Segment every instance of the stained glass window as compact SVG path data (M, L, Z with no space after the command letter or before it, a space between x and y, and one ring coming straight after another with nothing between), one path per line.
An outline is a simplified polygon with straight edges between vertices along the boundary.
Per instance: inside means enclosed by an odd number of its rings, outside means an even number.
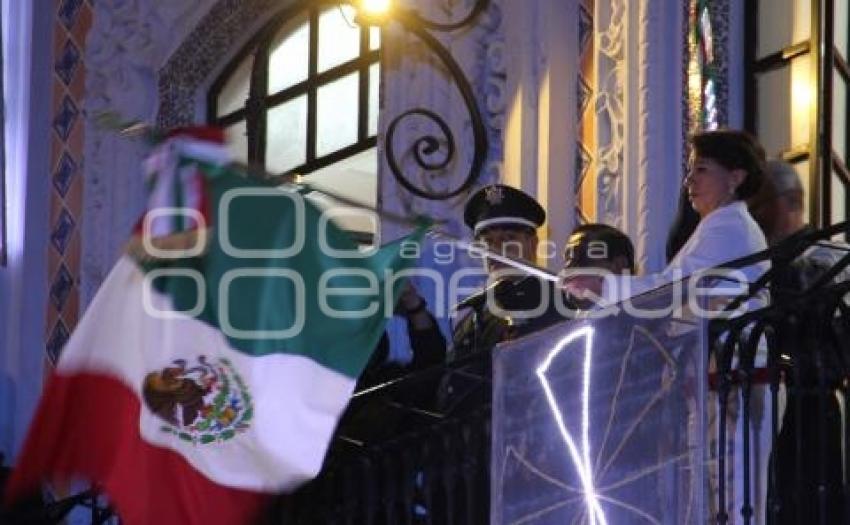
M715 50L715 43L709 0L691 0L689 7L689 34L688 93L690 113L689 118L691 132L701 129L716 129L720 123L720 118L718 106L718 79L719 73Z

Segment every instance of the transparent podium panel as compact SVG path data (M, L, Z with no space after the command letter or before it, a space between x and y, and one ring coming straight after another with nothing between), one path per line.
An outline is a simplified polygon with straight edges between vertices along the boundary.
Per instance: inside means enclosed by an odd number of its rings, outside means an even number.
M704 397L705 387L705 322L692 313L679 286L667 286L614 307L615 312L605 317L567 320L523 338L505 343L496 348L493 361L493 443L491 489L491 522L498 524L688 524L705 523L704 457L705 445Z

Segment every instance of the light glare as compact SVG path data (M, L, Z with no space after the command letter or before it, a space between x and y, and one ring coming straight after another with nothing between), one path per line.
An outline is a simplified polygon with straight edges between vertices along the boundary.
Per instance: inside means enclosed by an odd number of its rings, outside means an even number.
M362 0L361 5L362 10L369 16L383 16L389 12L391 5L391 0Z
M594 330L591 326L586 326L570 333L556 344L536 370L537 375L541 383L552 413L570 454L583 486L589 521L590 525L607 525L607 519L599 503L599 498L593 483L593 474L590 460L589 425L590 427L589 414L590 380L593 347L592 343ZM574 341L581 338L585 338L584 351L584 358L582 370L583 376L582 386L581 441L582 450L580 451L573 437L567 429L559 406L553 391L546 377L546 373L555 357Z

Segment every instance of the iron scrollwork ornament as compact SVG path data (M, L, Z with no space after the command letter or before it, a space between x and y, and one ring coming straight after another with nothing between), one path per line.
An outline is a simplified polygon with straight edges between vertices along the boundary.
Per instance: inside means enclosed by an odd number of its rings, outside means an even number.
M394 147L394 138L399 125L404 119L416 116L427 119L437 126L441 135L425 134L414 141L412 146L413 158L421 169L430 172L443 170L450 164L456 152L455 140L450 127L442 117L434 112L423 108L410 109L397 116L389 123L384 140L384 147L389 168L399 183L409 192L425 199L442 200L456 196L468 190L478 178L483 167L488 147L487 133L482 116L469 81L457 62L443 45L429 31L450 32L470 25L489 5L489 0L477 0L470 12L460 21L453 23L441 23L426 19L414 10L397 6L393 10L392 20L400 23L403 28L417 37L434 53L445 67L458 89L469 113L474 147L473 157L468 173L458 187L439 192L417 186L403 171L399 164ZM383 21L366 16L361 16L362 21L370 25L379 25ZM443 152L436 161L425 158Z

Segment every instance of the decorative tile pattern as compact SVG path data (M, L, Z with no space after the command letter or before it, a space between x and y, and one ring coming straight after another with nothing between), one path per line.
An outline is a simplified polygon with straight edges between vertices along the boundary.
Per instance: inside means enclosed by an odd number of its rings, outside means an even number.
M577 85L577 117L582 118L592 96L593 90L582 75L579 75Z
M46 344L46 352L51 363L55 364L58 360L62 349L70 336L69 331L61 319L58 319L52 328Z
M61 0L57 16L59 20L67 30L71 30L75 24L79 16L81 7L83 7L83 0Z
M54 365L59 359L59 355L67 342L70 335L67 328L60 318L53 326L53 328L50 332L50 336L47 340L47 356Z
M69 135L79 115L76 103L67 95L65 95L53 120L53 129L63 141L67 141Z
M50 199L50 223L47 276L50 297L46 305L48 322L45 337L47 363L55 363L79 316L79 308L80 238L76 231L81 219L81 172L83 164L84 128L82 120L85 94L85 40L92 21L91 0L54 0L53 46L55 61L52 66L53 73L52 104L54 110L52 127L55 134L51 139L51 157L52 167Z
M50 299L55 308L61 312L67 300L74 282L73 278L64 263L62 263L51 284L49 293Z
M58 76L62 79L66 86L70 84L81 58L79 50L69 38L63 47L61 55L58 58L54 66L54 70Z
M63 151L53 176L52 182L54 187L61 197L65 197L78 171L78 166L71 156L65 151Z
M588 110L597 96L598 87L596 77L596 53L594 41L594 22L595 0L581 0L579 4L578 31L579 59L579 74L576 82L577 98L577 137L574 179L575 205L575 225L589 222L589 217L595 217L596 201L595 160L592 153L596 151L596 126L597 116L595 111Z
M221 57L227 55L231 49L233 41L239 40L244 33L254 26L258 19L265 19L282 10L289 8L288 3L277 0L219 0L174 53L159 73L159 108L157 123L160 127L167 128L195 123L195 103L194 98L198 88L220 64Z
M75 226L75 221L67 209L63 208L59 218L53 229L50 237L51 243L60 254L64 255Z
M617 227L624 228L625 176L624 170L626 137L625 132L626 126L624 113L626 88L622 71L627 67L625 54L628 18L627 0L610 0L600 3L596 12L595 29L599 36L593 39L594 45L593 53L595 60L593 75L597 82L594 107L595 145L586 147L597 156L595 160L593 184L595 188L594 213L583 207L586 215L591 216L597 221Z
M580 188L590 168L592 160L591 154L585 148L580 141L577 141L576 148L575 171L575 175L574 188Z
M578 27L579 41L579 54L582 55L587 51L587 47L593 35L593 18L590 11L588 9L584 4L579 4L579 23Z
M506 70L507 69L504 32L501 27L503 16L501 5L502 1L497 0L490 2L487 12L477 20L474 29L474 35L469 35L486 51L478 54L479 59L475 69L477 73L470 78L477 95L479 107L483 109L489 144L485 166L498 166L498 169L483 170L478 179L478 184L487 184L500 181L504 158L503 144L504 140L503 134L507 103Z

